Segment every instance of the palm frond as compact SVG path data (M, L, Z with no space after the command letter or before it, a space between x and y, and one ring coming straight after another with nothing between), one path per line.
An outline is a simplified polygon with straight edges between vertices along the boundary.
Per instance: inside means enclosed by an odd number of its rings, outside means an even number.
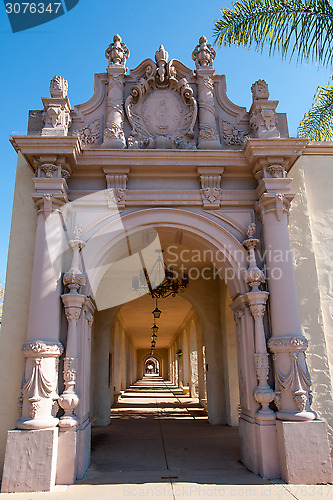
M318 87L314 97L314 101L311 108L304 116L298 129L298 137L307 137L312 140L319 141L333 141L333 79L331 78L330 83L332 84L322 87Z
M266 46L270 54L279 51L284 58L289 54L291 58L295 56L298 61L311 60L320 64L329 65L332 61L333 39L333 9L328 0L241 0L234 3L232 9L222 8L222 17L214 22L215 43L219 46L228 46L234 44L248 48L254 47L261 53Z

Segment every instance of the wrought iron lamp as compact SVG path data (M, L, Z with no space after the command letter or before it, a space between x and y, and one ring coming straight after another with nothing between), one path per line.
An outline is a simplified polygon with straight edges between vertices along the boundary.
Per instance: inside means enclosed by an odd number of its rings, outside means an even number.
M136 292L146 291L148 286L149 292L153 298L164 298L170 296L175 296L179 293L182 293L188 285L189 282L187 273L182 274L181 279L178 279L177 274L172 270L168 269L162 258L162 250L156 250L158 256L154 264L149 272L147 271L146 267L143 267L143 273L141 272L138 277L133 277L132 282L132 287ZM153 313L155 318L158 318L161 313L157 307Z

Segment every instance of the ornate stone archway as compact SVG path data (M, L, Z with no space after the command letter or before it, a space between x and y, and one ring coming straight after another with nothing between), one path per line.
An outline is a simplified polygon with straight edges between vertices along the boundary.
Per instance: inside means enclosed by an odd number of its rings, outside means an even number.
M23 351L25 362L19 414L14 406L20 379L6 358L2 367L7 378L12 374L17 387L5 395L11 412L1 437L14 425L16 429L8 432L2 491L49 490L55 482L70 483L83 476L89 464L90 425L89 420L90 343L94 309L99 306L98 328L107 328L117 313L116 306L131 298L131 285L124 279L119 281L125 288L113 286L113 296L99 293L113 264L132 278L131 263L145 264L144 250L152 244L148 232L161 230L173 232L178 242L190 248L199 241L201 248L211 251L231 296L237 334L241 407L240 430L243 462L254 472L268 478L282 477L288 482L326 482L332 479L325 425L311 409L311 381L305 358L307 342L302 333L288 232L288 213L291 200L289 170L307 146L307 140L288 138L286 116L276 113L277 101L270 101L267 83L259 79L252 87L253 103L249 111L230 102L226 95L225 76L214 74L213 63L215 52L203 36L192 54L197 74L177 60L168 61L168 55L162 46L156 53L155 62L147 59L127 75L125 65L130 51L117 35L107 51L108 65L106 73L96 75L95 95L88 102L71 109L67 98L68 84L59 76L51 81L51 97L43 99L44 110L31 115L30 129L35 133L11 138L19 158L18 196L24 207L14 218L30 235L16 233L13 237L32 257L25 269L13 250L10 275L14 275L12 290L21 290L20 269L26 277L26 291L21 292L22 304L31 303L22 323L4 323L1 336L12 341L8 353ZM34 218L26 172L33 173L33 200L37 209L37 225ZM23 467L15 462L14 451L19 446L22 452ZM36 450L45 457L42 474L38 468L38 456L31 453ZM205 328L205 313L199 299L196 308ZM313 434L318 444L314 455L310 438ZM13 312L14 292L11 300L4 309ZM266 263L267 285L261 268ZM277 266L276 251L282 256Z

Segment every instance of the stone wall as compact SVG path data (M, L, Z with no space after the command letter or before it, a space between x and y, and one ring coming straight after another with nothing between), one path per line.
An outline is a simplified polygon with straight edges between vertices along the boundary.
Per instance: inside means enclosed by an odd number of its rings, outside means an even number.
M332 388L333 350L333 260L333 208L332 203L333 179L332 156L311 156L301 157L296 163L289 174L293 178L292 191L297 194L291 206L290 217L290 234L298 292L300 310L303 332L309 342L307 358L313 383L313 409L317 412L319 417L327 421L330 440L333 446L333 411Z

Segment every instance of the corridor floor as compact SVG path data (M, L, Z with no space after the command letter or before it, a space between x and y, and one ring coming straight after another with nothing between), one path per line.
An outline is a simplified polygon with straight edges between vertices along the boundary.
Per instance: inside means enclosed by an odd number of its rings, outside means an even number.
M0 500L7 498L17 500L117 500L141 498L148 499L158 498L176 500L186 499L229 498L239 499L244 497L278 499L303 499L307 496L333 498L332 486L297 486L287 485L279 481L273 482L265 480L249 472L240 461L238 429L220 425L215 427L208 423L206 411L199 405L197 400L183 395L181 391L159 377L147 376L127 390L111 409L111 424L107 427L94 427L92 431L92 446L91 465L85 478L70 486L56 486L53 491L48 493L10 494L0 494Z

